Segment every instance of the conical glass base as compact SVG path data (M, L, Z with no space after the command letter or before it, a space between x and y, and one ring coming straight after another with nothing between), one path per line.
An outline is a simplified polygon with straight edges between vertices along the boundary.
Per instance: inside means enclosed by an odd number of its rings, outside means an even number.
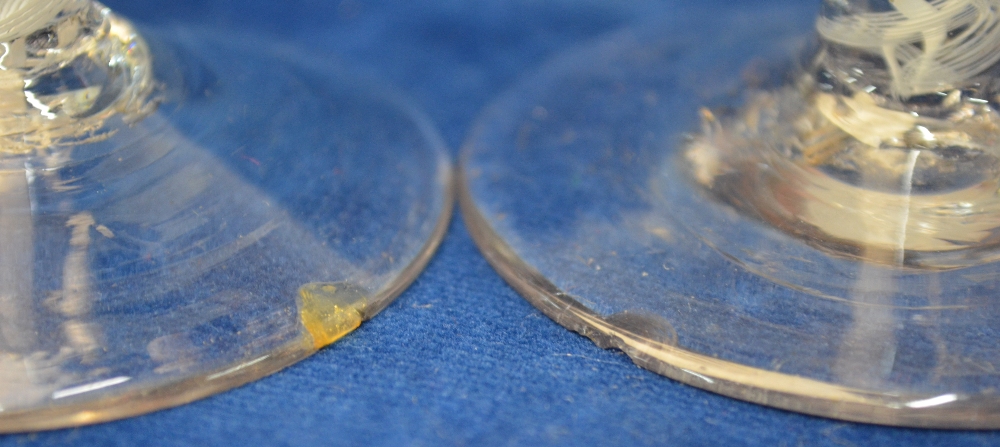
M487 108L463 149L460 201L473 235L492 264L524 296L554 320L608 348L620 348L639 365L688 384L741 399L800 412L862 422L920 427L1000 428L1000 351L995 342L1000 322L1000 265L995 262L990 202L996 195L993 149L967 139L937 144L970 128L960 119L881 109L865 119L867 95L827 104L836 92L823 80L800 89L802 74L821 77L828 72L811 72L816 4L721 8L701 3L679 7L671 22L625 32L556 60ZM987 129L995 98L975 97L979 87L958 90L943 89L905 104L929 107L931 96ZM878 140L867 150L865 128L886 133L903 119L941 125L917 136L902 128L895 146ZM847 117L853 133L813 125ZM956 134L943 132L946 123L955 123ZM961 17L977 17L970 8Z
M38 149L0 154L0 432L46 429L99 422L181 404L270 374L337 340L380 311L416 277L443 236L451 206L450 168L445 148L426 118L391 92L352 77L295 50L213 31L144 30L153 69L149 108L106 117L87 131ZM75 101L115 90L114 80L91 88L86 64L71 64L40 82L29 111L59 115ZM110 30L120 32L124 22L114 22ZM129 52L146 50L138 42Z

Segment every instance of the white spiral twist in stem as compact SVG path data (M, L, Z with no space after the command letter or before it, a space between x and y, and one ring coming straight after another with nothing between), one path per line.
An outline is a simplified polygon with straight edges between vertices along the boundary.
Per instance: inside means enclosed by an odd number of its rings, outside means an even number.
M907 97L964 87L968 82L1000 61L1000 0L889 0L895 10L884 12L869 12L833 17L821 17L816 26L821 37L827 41L879 55L884 58L892 79L891 93L900 97Z
M80 3L80 0L0 0L0 42L7 42L30 34L42 28L53 20L69 5L73 3Z

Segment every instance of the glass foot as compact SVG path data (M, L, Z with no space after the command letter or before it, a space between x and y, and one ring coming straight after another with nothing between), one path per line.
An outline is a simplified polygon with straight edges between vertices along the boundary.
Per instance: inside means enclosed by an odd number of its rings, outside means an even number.
M40 21L36 31L8 36L0 81L0 308L0 432L47 429L95 423L179 405L268 375L339 339L389 304L419 273L443 236L451 208L451 171L445 148L426 118L394 94L286 47L212 31L178 29L137 31L96 2L39 2L63 8Z
M1000 326L1000 265L996 261L997 134L990 68L941 57L923 67L914 50L947 53L995 36L994 8L963 0L825 3L815 43L816 4L720 10L709 5L684 5L671 22L625 32L558 59L502 97L479 120L462 153L460 203L473 235L490 262L521 294L556 321L607 348L621 349L639 365L685 383L744 400L805 413L868 423L940 428L1000 428L1000 377L995 366L1000 352L993 341ZM858 42L856 48L834 38L854 35L856 24L909 24L913 15L932 31L877 35L886 45ZM941 13L944 33L933 33L934 25L921 5ZM932 78L944 65L965 76ZM861 11L842 5L881 4ZM899 47L895 60L881 51Z

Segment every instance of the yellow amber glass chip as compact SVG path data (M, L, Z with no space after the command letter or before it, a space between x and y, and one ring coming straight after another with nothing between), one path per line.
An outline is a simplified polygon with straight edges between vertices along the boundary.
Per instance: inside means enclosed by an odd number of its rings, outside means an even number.
M346 283L309 283L299 288L299 308L302 325L312 338L315 350L333 343L360 326L363 320L362 312L367 301L367 294L363 289Z

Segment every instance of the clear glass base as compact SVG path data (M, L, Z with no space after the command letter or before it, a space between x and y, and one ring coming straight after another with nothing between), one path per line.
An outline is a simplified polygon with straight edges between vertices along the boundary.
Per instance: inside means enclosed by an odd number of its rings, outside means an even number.
M428 121L394 93L352 77L295 50L244 37L180 29L144 31L154 63L156 109L137 121L108 116L100 137L62 144L57 151L4 154L0 167L0 432L48 429L106 421L181 404L273 373L347 334L389 304L418 274L443 236L452 204L450 166L445 148Z
M754 148L732 138L735 129L758 128L768 118L781 127L784 99L802 66L794 58L810 41L816 5L722 9L688 4L672 22L622 33L558 59L505 95L481 117L462 154L460 202L472 233L489 260L518 291L557 322L594 340L602 347L621 349L641 366L691 385L745 400L806 413L869 423L938 428L1000 428L1000 376L997 372L1000 272L989 237L975 233L975 248L966 250L960 240L924 237L918 224L943 219L979 228L976 220L941 207L934 216L922 201L962 206L968 201L938 197L916 189L900 190L895 183L856 182L834 169L800 169L793 156L780 162L753 158ZM970 187L995 180L978 176L993 165L944 154L936 165L927 154L910 164L909 185L915 184L913 170L928 176L947 162L957 167L954 185L933 181L962 193L998 194ZM877 155L886 159L907 162L911 153L891 149ZM786 143L757 131L753 141L762 146ZM939 225L937 235L966 235L962 230ZM870 203L875 194L893 206ZM896 208L914 211L908 222ZM896 246L895 235L913 233ZM712 133L712 125L731 132ZM799 97L797 108L811 104Z

